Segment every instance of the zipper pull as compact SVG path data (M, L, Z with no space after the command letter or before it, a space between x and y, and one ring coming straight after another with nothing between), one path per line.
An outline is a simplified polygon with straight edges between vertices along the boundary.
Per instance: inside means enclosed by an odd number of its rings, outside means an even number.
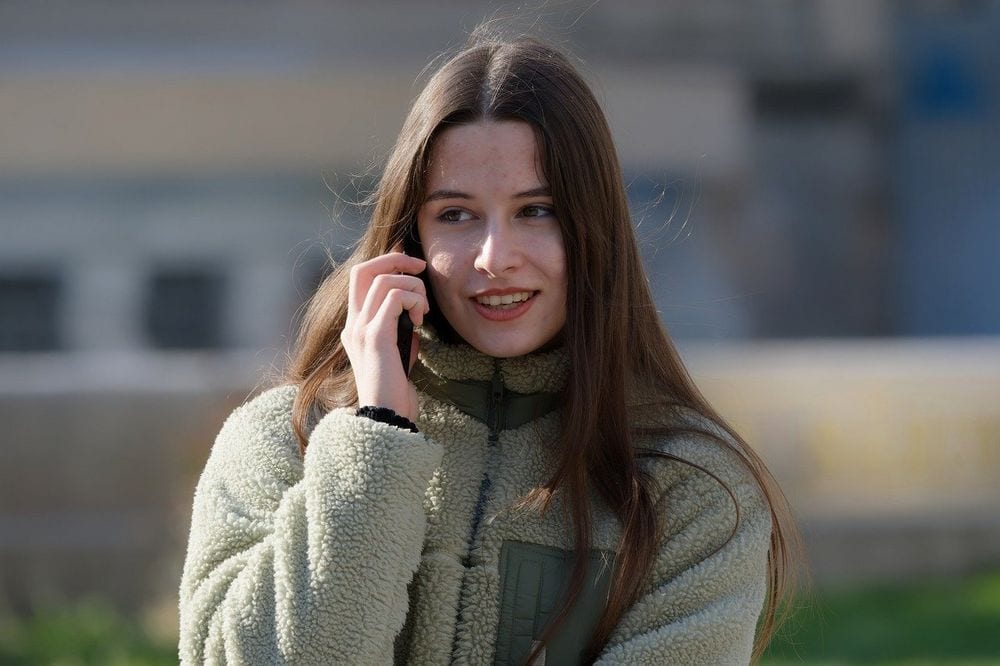
M504 389L503 385L499 359L495 359L494 364L494 371L492 379L490 402L490 419L491 441L495 442L504 420L503 409L503 393Z

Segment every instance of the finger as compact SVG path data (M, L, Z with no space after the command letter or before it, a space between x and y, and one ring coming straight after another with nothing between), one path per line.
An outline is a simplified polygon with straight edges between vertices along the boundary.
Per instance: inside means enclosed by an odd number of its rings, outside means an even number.
M349 313L356 313L364 303L372 282L377 275L384 274L405 273L414 275L424 270L426 264L424 260L397 252L382 255L356 265L351 268L349 282Z
M371 321L380 336L384 335L395 345L396 341L397 319L404 310L408 312L414 325L418 326L422 323L424 306L426 302L423 295L408 290L391 289L382 302L377 312Z
M374 318L379 308L391 289L399 289L413 292L422 295L426 303L426 286L423 281L416 277L404 274L392 275L381 274L375 277L362 305L358 313L359 321L366 322ZM413 318L414 325L420 325L417 319Z
M402 253L395 252L376 257L367 261L357 264L351 268L349 282L349 311L356 312L360 308L371 285L371 281L379 274L391 274L399 272L415 274L423 270L425 262L419 258L411 257Z

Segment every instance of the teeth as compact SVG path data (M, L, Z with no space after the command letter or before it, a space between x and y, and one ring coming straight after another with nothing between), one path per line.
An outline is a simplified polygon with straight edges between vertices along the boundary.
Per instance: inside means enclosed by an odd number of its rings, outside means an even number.
M528 300L534 292L527 291L508 294L502 296L496 295L477 297L477 301L481 304L489 306L496 306L504 304L511 304L517 302L522 302Z

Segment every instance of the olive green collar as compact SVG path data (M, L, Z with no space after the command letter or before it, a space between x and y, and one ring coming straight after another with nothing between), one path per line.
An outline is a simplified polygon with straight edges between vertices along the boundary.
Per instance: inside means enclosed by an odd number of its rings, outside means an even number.
M411 378L418 389L435 398L453 405L464 413L480 421L495 430L514 429L550 412L559 405L559 393L541 392L529 394L521 394L505 388L498 392L493 381L445 379L434 374L420 363L413 368Z
M516 428L556 408L568 374L567 356L564 348L501 359L488 356L466 344L446 344L439 340L431 327L425 326L418 330L420 338L419 362L414 366L411 377L420 390L438 399L452 404L463 412L497 430Z

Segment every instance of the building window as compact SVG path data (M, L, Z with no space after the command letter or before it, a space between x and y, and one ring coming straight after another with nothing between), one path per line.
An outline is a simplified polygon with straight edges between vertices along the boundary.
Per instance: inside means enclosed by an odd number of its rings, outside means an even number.
M210 270L174 270L160 270L151 276L146 304L145 322L148 339L153 347L164 349L209 349L222 347L224 279L218 272Z
M864 110L864 101L859 81L850 77L791 80L759 80L754 83L752 91L753 106L758 117L774 121L817 120L822 121L858 113Z
M61 280L54 274L9 274L0 276L0 351L40 351L60 349L61 345L59 326L59 310L61 294Z

